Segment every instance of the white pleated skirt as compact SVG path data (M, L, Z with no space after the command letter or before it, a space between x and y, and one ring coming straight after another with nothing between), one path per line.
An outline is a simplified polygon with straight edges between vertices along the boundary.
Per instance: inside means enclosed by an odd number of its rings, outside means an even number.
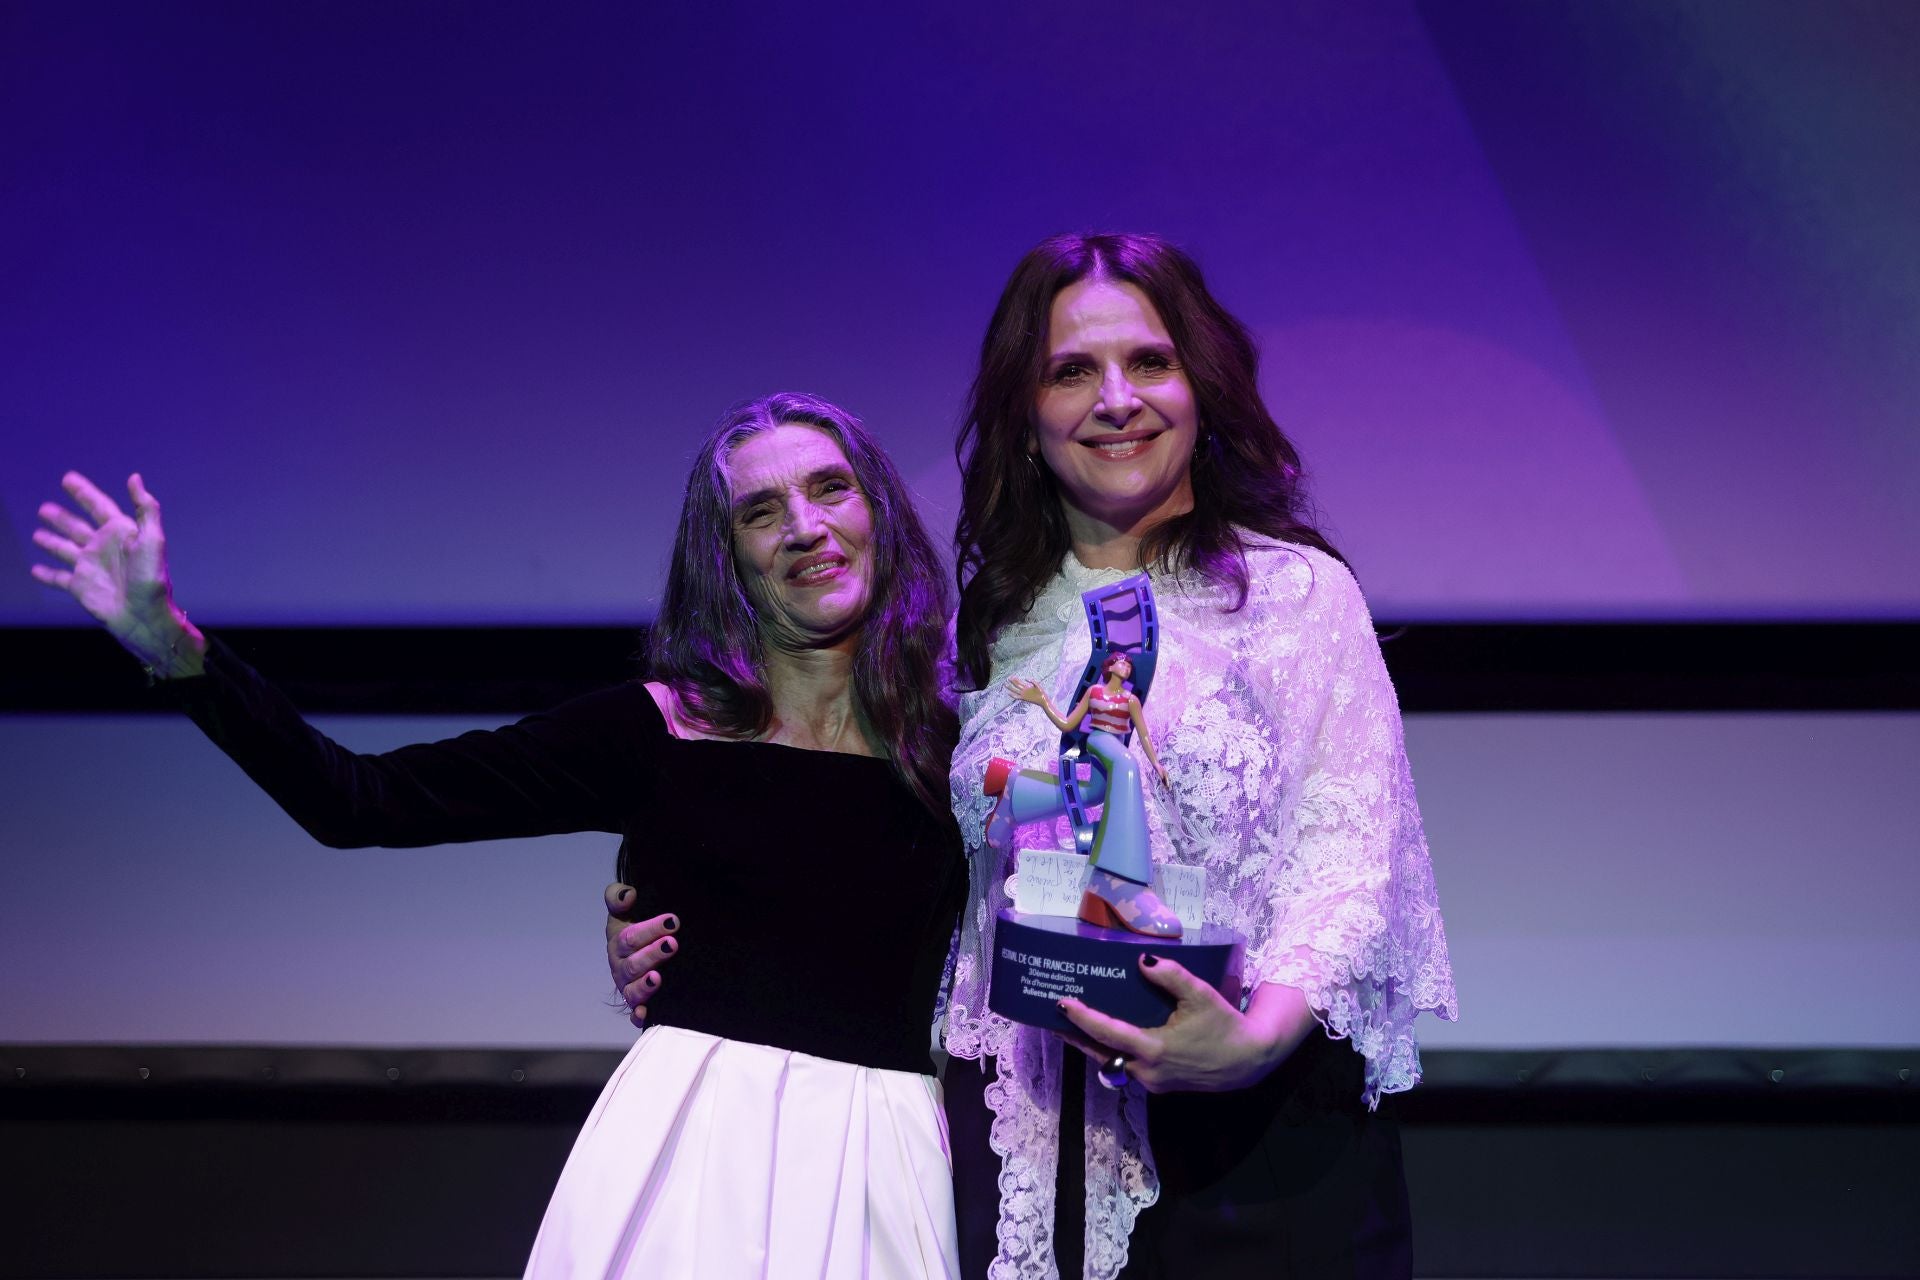
M677 1028L646 1029L606 1085L574 1145L544 1217L525 1275L540 1280L578 1280L589 1277L663 1277L884 1280L958 1277L950 1154L938 1083L932 1076L865 1067Z

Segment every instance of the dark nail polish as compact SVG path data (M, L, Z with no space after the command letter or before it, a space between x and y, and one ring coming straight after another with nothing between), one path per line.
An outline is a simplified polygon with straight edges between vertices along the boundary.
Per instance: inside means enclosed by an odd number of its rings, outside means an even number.
M670 915L665 917L663 924L665 929L670 932L677 930L678 925L677 920L674 916Z
M671 938L663 940L661 944L662 953L669 956L675 952L675 944Z
M1154 967L1160 961L1157 956L1150 954L1144 954L1141 959L1141 963L1143 967Z

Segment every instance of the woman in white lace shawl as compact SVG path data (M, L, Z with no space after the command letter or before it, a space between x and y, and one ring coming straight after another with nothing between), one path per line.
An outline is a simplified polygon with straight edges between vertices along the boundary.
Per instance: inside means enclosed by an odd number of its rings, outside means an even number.
M1397 1132L1379 1100L1417 1082L1416 1012L1456 1013L1451 972L1396 704L1364 601L1344 562L1306 519L1298 456L1260 401L1251 337L1214 299L1188 256L1154 236L1056 236L1025 256L1007 285L986 334L961 439L964 508L956 534L964 588L954 631L962 733L951 773L952 801L969 843L975 894L963 921L947 1012L948 1110L954 1133L964 1272L1002 1277L1410 1275L1410 1235ZM1166 959L1142 971L1179 1001L1166 1026L1143 1031L1067 1002L1083 1038L1077 1047L990 1014L985 997L994 922L1008 868L981 838L990 803L980 786L991 756L1033 761L1051 753L1052 728L1006 687L1017 676L1067 699L1088 650L1079 593L1145 568L1153 574L1163 645L1148 716L1173 786L1148 797L1153 857L1206 868L1206 917L1247 935L1246 1000L1231 1004ZM1101 1087L1093 1063L1126 1056L1126 1087ZM1065 833L1022 829L1017 844L1052 844ZM986 1137L994 1156L968 1158Z

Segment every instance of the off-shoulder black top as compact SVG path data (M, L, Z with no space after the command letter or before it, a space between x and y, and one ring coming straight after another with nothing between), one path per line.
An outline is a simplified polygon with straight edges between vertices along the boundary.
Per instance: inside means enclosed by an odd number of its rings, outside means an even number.
M307 724L280 691L217 641L209 647L206 675L164 682L162 687L239 766L316 839L332 847L403 847L592 830L621 834L621 872L637 889L640 916L670 911L679 916L679 950L663 970L663 988L649 1003L649 1021L872 1067L930 1073L931 1013L966 882L958 834L925 811L884 760L763 743L675 739L648 691L637 682L606 689L501 728L372 755L349 751ZM445 924L423 916L426 930Z

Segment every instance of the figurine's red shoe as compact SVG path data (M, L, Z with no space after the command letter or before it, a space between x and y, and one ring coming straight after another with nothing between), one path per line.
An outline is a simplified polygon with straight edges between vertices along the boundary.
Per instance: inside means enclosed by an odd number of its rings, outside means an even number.
M1094 925L1162 938L1180 938L1183 934L1183 925L1151 887L1093 868L1080 905L1079 919Z

